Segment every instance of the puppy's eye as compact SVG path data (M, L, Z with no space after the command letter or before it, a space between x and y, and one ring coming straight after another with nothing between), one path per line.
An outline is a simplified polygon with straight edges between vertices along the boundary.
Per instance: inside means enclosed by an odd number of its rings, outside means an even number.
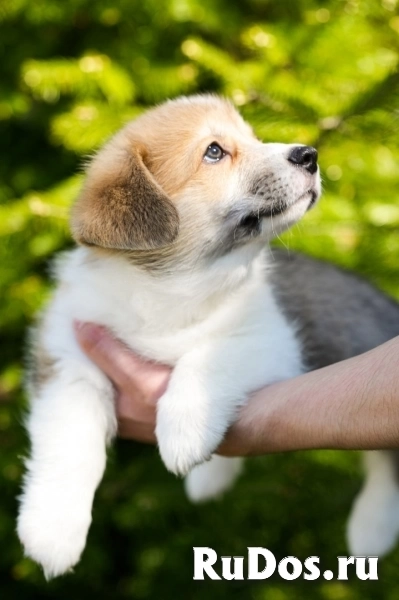
M213 143L209 145L204 155L204 159L207 163L208 162L214 163L220 161L226 154L222 148L215 142L213 142Z

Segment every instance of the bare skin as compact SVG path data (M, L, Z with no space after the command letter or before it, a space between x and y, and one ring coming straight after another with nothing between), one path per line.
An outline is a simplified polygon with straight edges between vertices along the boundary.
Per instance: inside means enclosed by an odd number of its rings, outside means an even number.
M362 355L290 380L268 386L254 393L238 415L237 420L228 431L217 453L227 456L259 455L274 452L321 448L342 449L386 449L399 447L399 336ZM120 436L148 443L156 443L155 433L156 405L167 386L171 371L169 367L145 361L112 336L104 327L90 323L76 323L75 329L78 342L85 353L112 381L116 390L116 405Z

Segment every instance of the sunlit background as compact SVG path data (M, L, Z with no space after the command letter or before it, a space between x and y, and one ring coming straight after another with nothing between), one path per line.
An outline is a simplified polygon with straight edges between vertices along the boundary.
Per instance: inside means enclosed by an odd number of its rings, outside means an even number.
M81 185L81 162L118 128L151 105L180 94L213 91L230 97L264 141L299 142L318 147L325 190L320 204L294 229L277 242L360 272L399 299L399 73L399 13L396 0L95 0L0 0L0 299L0 436L0 599L170 599L178 597L191 599L322 600L398 599L399 595L399 551L381 562L379 583L308 581L285 582L275 578L266 582L192 582L193 546L209 545L224 555L243 555L248 545L269 547L278 557L319 555L327 568L335 569L335 556L346 553L344 530L346 516L361 481L358 454L320 451L251 460L238 486L222 500L203 507L191 506L185 499L181 483L165 471L154 449L119 441L111 453L110 465L95 501L94 522L83 558L74 574L47 585L38 567L24 558L14 532L16 501L21 475L21 457L27 448L22 426L24 399L21 390L23 348L27 327L50 292L49 261L53 253L71 244L68 228L68 210Z

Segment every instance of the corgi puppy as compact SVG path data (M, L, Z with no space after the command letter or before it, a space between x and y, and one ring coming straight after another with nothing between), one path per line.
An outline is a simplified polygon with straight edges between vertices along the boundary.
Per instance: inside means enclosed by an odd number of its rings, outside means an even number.
M156 433L161 458L169 471L184 477L188 496L197 501L219 495L232 484L240 471L241 461L213 455L250 392L271 383L296 376L312 366L306 353L312 342L317 345L315 333L306 344L302 337L306 328L300 314L307 314L306 298L290 312L297 290L283 274L291 265L272 258L267 247L271 239L298 221L320 197L320 177L315 148L296 144L262 144L230 103L211 94L178 98L148 111L116 134L88 165L85 183L72 211L71 228L78 247L58 257L55 269L58 286L33 335L29 384L30 408L27 426L31 442L31 455L27 462L17 530L27 555L41 564L48 578L68 572L80 559L91 521L93 497L105 469L107 446L117 432L112 385L102 372L83 354L74 337L73 320L92 321L103 324L141 356L174 367L169 386L158 403ZM340 306L333 313L342 330L347 326ZM323 320L323 313L314 310L315 319ZM304 279L299 287L312 289ZM324 337L327 350L334 344Z

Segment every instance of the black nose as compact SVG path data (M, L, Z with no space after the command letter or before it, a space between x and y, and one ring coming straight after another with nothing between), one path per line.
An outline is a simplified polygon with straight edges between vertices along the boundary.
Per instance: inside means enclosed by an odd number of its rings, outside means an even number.
M316 149L310 146L298 146L292 149L288 157L288 161L289 161L296 165L304 167L307 171L313 174L317 171L317 163L318 153Z

